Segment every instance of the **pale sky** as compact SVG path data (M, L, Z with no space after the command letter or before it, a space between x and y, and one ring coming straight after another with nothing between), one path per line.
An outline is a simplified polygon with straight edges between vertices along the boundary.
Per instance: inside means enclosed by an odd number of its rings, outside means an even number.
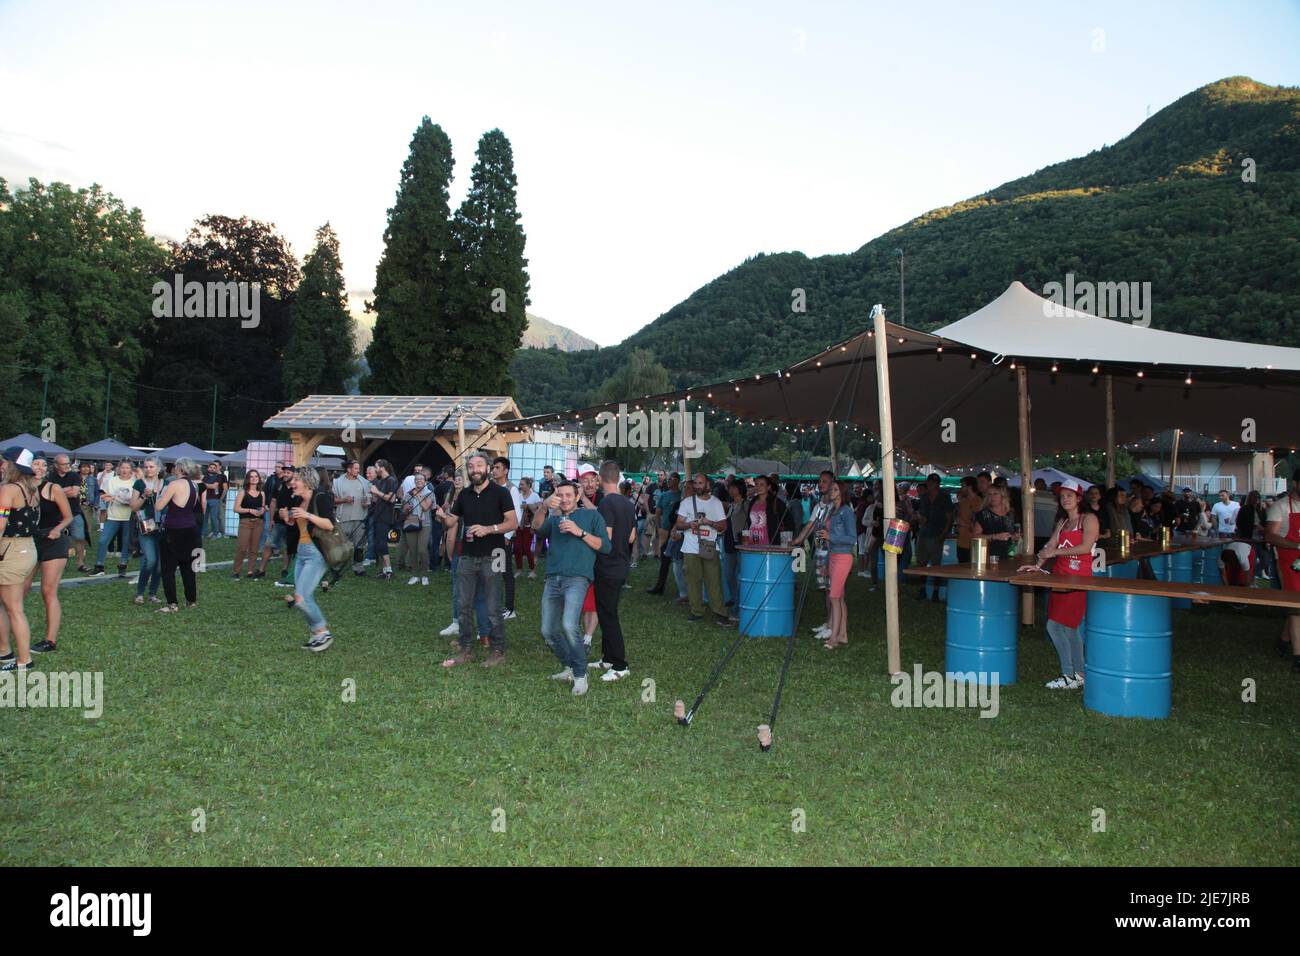
M449 133L456 157L453 209L466 190L479 134L499 126L513 143L531 281L531 310L605 345L618 342L720 274L757 252L843 253L920 214L1124 137L1153 112L1203 84L1240 73L1269 84L1300 85L1300 2L1120 3L526 3L45 3L0 1L0 175L17 186L29 176L102 186L145 214L149 231L179 239L195 219L210 212L273 221L302 260L319 225L330 220L338 234L349 290L371 289L386 220L413 131L426 113Z

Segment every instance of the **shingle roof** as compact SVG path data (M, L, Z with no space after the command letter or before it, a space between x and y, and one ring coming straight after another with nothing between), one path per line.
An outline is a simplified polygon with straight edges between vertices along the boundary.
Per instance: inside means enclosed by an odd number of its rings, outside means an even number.
M359 429L430 431L446 421L443 430L456 431L458 415L454 411L458 406L464 411L466 428L476 430L499 419L519 417L519 411L512 398L505 396L380 396L358 395L310 395L267 420L264 427L285 430L332 430L344 427L347 422Z

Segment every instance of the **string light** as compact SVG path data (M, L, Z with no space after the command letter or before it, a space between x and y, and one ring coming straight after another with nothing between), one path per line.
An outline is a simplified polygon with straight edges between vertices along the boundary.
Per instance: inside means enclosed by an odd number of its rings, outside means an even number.
M1051 373L1057 373L1059 369L1058 368L1058 364L1054 361L1051 367Z
M1092 368L1092 374L1096 375L1097 374L1099 373L1099 366L1095 364Z

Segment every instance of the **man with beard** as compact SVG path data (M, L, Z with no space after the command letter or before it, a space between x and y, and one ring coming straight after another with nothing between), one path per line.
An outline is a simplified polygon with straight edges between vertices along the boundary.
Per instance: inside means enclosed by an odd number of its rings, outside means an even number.
M459 493L449 513L438 507L434 513L445 527L454 529L464 543L457 569L458 582L459 620L466 623L459 633L460 654L442 662L448 668L470 663L473 659L472 643L474 635L468 624L474 620L476 598L481 592L486 603L491 641L491 651L482 666L493 667L503 662L506 645L501 603L502 576L493 563L499 559L504 567L508 562L504 535L517 527L515 507L509 490L489 479L489 466L486 456L475 452L467 461L469 485Z

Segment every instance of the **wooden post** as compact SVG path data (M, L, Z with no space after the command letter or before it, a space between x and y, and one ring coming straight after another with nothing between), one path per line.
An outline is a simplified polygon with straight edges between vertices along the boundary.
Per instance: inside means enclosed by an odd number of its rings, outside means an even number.
M465 455L466 444L465 439L464 416L463 412L458 414L458 466L458 470L463 480L468 484Z
M1115 466L1116 452L1113 387L1113 378L1108 373L1105 377L1106 427L1106 485L1107 489L1114 487L1116 480Z
M879 405L882 495L884 508L883 527L887 530L890 522L896 518L891 405L888 358L888 336L885 323L885 312L882 305L876 304L872 310ZM885 550L885 593L887 637L888 674L901 673L901 654L899 633L898 578L898 555Z
M686 441L687 415L685 399L680 399L679 404L679 437L681 444L684 479L683 484L683 495L686 495L685 486L690 483L692 476L690 460L687 456Z
M1030 406L1027 382L1027 370L1022 363L1016 369L1018 396L1018 419L1022 490L1022 540L1024 544L1023 554L1027 557L1035 553L1033 471L1030 423ZM1022 596L1022 623L1027 626L1034 625L1034 598L1032 590L1024 589Z
M1169 490L1173 492L1176 479L1176 467L1178 459L1179 446L1180 442L1180 429L1175 428L1174 432L1169 485ZM1200 489L1195 489L1198 493Z
M832 470L837 481L840 477L839 472L837 450L835 440L834 422L828 422L829 443L831 458Z

